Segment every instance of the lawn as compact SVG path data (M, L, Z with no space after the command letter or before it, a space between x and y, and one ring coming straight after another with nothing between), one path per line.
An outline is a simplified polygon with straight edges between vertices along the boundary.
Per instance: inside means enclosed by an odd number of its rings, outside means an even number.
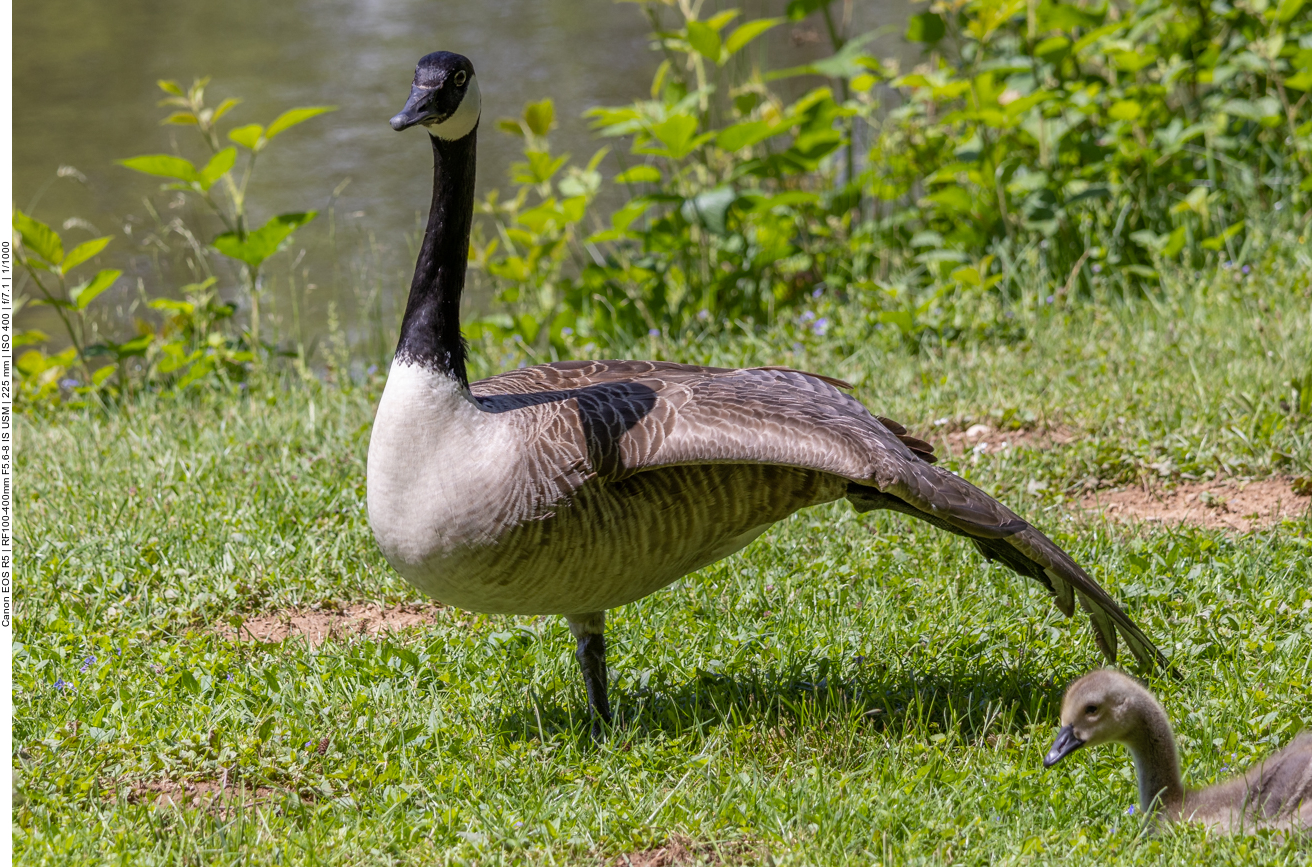
M592 863L841 863L1308 863L1308 849L1263 835L1227 840L1190 827L1153 833L1128 809L1136 800L1131 761L1117 748L1079 754L1050 772L1042 769L1063 685L1101 661L1083 620L1065 621L1038 586L984 562L965 541L885 512L859 516L843 503L797 514L738 554L612 615L608 625L616 731L601 745L590 744L572 642L562 619L493 617L434 607L428 622L389 634L258 642L243 625L292 609L330 610L372 601L392 609L424 601L382 562L364 517L364 462L378 379L348 389L285 377L183 399L144 396L112 410L29 411L21 419L13 754L15 863L248 864ZM1303 399L1312 384L1312 265L1304 252L1249 275L1227 270L1169 285L1158 299L1033 314L1027 340L915 352L820 341L795 345L778 330L647 349L694 362L790 364L851 379L866 404L953 451L944 461L1042 527L1114 594L1185 675L1152 681L1176 725L1188 783L1206 785L1286 742L1312 720L1312 519L1292 518L1249 533L1120 521L1079 504L1095 492L1131 485L1157 490L1187 480L1312 476L1312 424ZM948 434L981 422L997 429L1064 430L1064 445L971 452Z

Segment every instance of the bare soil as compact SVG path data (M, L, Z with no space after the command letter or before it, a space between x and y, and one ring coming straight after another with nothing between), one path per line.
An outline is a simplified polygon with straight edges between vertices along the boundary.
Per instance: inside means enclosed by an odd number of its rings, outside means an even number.
M127 801L134 804L144 804L161 808L191 808L223 813L259 807L268 804L280 791L276 789L262 786L253 788L243 782L224 778L215 780L184 781L162 780L135 784L127 791Z
M1312 497L1296 493L1292 479L1278 477L1255 481L1232 480L1182 483L1169 491L1139 488L1096 491L1081 501L1083 509L1100 512L1113 518L1174 524L1188 524L1209 529L1223 529L1245 532L1272 526L1286 519L1297 520L1308 514Z
M371 603L362 603L343 607L326 607L288 610L255 616L245 620L240 629L241 637L268 643L279 643L289 638L304 638L313 648L330 638L343 639L358 635L376 636L381 633L393 633L435 623L443 606L433 603L422 603L386 607Z
M754 857L754 850L742 842L716 845L708 842L698 842L684 836L674 836L664 846L620 855L610 863L615 867L683 867L687 865L714 865L748 863L762 863L762 859Z
M1065 445L1075 441L1080 436L1077 431L1060 425L1031 429L998 430L980 422L961 430L952 430L945 432L935 432L930 438L937 452L941 449L944 456L960 456L967 453L986 454L998 453L1010 449L1025 449L1044 450Z

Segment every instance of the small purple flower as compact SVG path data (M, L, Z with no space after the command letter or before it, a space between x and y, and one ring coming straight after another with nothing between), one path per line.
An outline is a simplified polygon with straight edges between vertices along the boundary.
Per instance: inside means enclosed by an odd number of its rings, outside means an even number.
M72 685L65 682L61 677L54 683L53 688L58 691L64 691L72 688Z
M1250 265L1245 265L1241 267L1242 273L1246 275L1250 273Z
M655 328L651 328L648 333L650 337L655 337L659 335L659 330Z
M61 379L59 384L62 388L71 389L79 386L79 382L76 378L70 378Z
M1055 295L1049 295L1046 299L1046 304L1053 304L1055 301Z
M314 740L309 740L311 741L306 741L304 745L305 748L309 748L314 745Z
M96 663L97 659L93 654L84 659L80 667L80 672L85 673L92 665Z
M1131 816L1136 814L1136 808L1133 804L1126 810L1126 815L1131 815Z
M829 320L825 317L821 317L814 323L813 328L814 333L819 336L823 336L826 334L829 324Z
M800 316L800 321L805 322L815 319L815 314L811 311L808 310L803 312Z
M814 299L820 298L823 292L823 287L816 287L811 294Z
M367 374L371 376L378 372L378 367L375 363L375 365L370 365L367 369Z
M1095 263L1092 267L1091 271L1095 274L1101 273L1102 267L1100 263Z
M513 827L517 829L524 827L524 822L522 820L518 820L513 823Z
M573 334L573 329L569 327L562 327L561 332L562 336L569 336Z

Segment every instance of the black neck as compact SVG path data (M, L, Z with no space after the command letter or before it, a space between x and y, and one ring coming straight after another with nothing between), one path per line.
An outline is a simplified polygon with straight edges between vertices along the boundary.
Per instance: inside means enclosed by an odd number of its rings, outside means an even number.
M413 278L396 353L397 359L447 374L467 388L466 347L460 332L459 311L467 263L474 197L477 128L461 139L451 142L430 135L434 154L433 198L426 230Z

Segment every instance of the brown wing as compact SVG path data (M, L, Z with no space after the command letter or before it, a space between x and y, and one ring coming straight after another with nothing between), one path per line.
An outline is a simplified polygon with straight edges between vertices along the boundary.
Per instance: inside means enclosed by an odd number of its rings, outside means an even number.
M1046 585L1067 617L1072 614L1076 597L1092 619L1096 641L1109 660L1115 660L1118 630L1143 665L1170 666L1109 595L1058 546L992 497L952 473L929 464L933 451L895 422L873 417L864 405L839 389L847 384L786 368L724 369L648 361L580 361L542 365L509 372L474 384L471 389L486 410L498 412L542 406L528 435L554 455L579 454L573 463L586 463L585 475L618 480L646 470L689 464L760 463L798 467L849 479L848 499L860 510L880 508L903 512L972 539L984 555Z

